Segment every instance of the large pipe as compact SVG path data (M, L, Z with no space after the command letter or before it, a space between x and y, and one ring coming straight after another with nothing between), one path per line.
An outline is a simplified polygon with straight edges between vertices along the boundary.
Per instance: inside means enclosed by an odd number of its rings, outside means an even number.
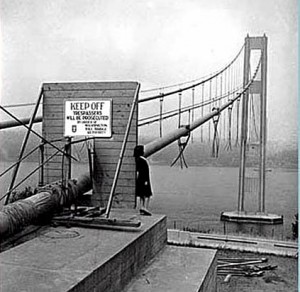
M62 187L60 183L45 186L36 194L23 200L20 200L10 204L3 206L0 212L0 238L2 239L19 231L25 227L36 222L40 221L47 216L51 216L56 211L75 202L75 199L80 195L92 189L92 182L89 173L80 176L77 180L72 179L67 181L66 187Z
M9 121L0 122L0 130L3 129L11 128L21 126L24 124L29 124L30 120L30 118L23 118L25 119L20 119L19 118L20 122L16 121L13 120ZM39 116L34 119L33 123L38 123L42 122L43 118L42 116Z

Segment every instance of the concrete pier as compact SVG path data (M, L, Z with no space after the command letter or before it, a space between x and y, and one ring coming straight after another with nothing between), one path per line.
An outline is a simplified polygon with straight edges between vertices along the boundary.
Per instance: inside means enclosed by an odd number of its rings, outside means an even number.
M145 268L139 274L128 286L123 292L133 292L137 291L152 292L180 292L184 291L195 292L213 292L217 291L216 282L216 268L217 264L216 255L216 250L200 248L168 246Z
M0 254L0 292L7 292L21 291L26 292L46 292L50 291L61 292L89 291L114 292L128 290L128 291L216 291L216 263L215 259L216 251L198 248L180 247L167 246L167 220L165 215L140 216L136 210L112 209L111 218L122 219L138 219L143 223L139 229L124 230L96 229L74 227L70 228L64 227L45 227L38 236ZM151 280L152 286L146 285L143 279L143 273Z
M0 258L1 292L26 291L31 292L58 291L121 291L134 275L166 245L167 240L166 217L162 215L154 215L150 217L142 217L142 227L136 231L128 231L80 228L50 227L39 236L16 247L1 253ZM112 217L127 219L137 216L133 211L118 210L112 212Z

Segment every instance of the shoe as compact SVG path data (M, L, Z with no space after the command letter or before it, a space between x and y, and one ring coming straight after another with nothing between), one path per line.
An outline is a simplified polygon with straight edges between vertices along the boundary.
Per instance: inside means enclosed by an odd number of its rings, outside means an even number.
M145 209L140 209L140 214L146 216L151 216L152 214L152 213Z

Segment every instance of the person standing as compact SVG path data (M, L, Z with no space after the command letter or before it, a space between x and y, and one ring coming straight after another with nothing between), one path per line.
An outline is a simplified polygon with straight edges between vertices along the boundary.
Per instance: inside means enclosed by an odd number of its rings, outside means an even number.
M136 196L140 198L138 203L140 212L141 215L145 215L150 216L152 215L150 211L148 210L151 196L153 195L150 180L150 171L147 159L144 156L144 146L142 145L137 145L134 150L134 155L136 163L137 178L136 183Z

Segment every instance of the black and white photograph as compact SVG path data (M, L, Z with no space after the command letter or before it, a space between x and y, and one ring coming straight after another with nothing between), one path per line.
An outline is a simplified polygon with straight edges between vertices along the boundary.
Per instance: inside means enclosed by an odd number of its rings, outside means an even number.
M298 291L298 36L298 0L76 0L0 0L0 292L7 292L234 292L253 292Z

